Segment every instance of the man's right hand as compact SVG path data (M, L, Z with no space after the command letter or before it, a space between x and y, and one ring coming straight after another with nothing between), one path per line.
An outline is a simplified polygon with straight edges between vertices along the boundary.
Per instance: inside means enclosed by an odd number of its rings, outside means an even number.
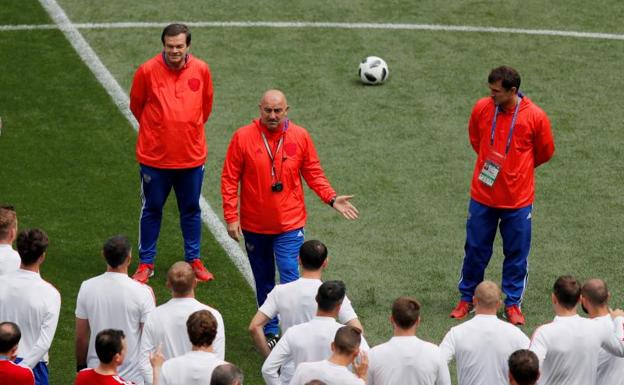
M228 223L227 226L227 231L229 236L233 239L238 242L242 236L242 232L239 221L234 221L236 222Z

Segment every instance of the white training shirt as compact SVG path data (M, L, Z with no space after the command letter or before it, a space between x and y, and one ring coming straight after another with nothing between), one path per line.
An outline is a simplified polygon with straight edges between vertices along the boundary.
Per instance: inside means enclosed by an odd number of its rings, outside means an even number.
M599 353L596 384L605 385L624 385L624 359L613 355L603 349ZM624 325L622 318L618 318L614 321L611 316L609 314L594 318L593 321L601 324L607 329L611 328L616 335L621 341L624 337Z
M280 324L282 335L291 327L311 320L315 315L317 311L317 307L316 296L319 288L323 283L320 279L300 278L294 281L284 284L276 285L273 290L269 293L265 301L259 310L269 318L271 319L279 315ZM358 317L354 310L349 299L345 296L338 315L338 321L343 325Z
M17 356L23 358L23 363L33 369L41 361L48 362L48 354L57 326L60 311L61 299L59 292L49 283L43 280L39 274L21 268L14 272L0 277L0 320L14 322L19 326L22 335L18 348Z
M186 322L191 314L200 310L208 310L215 318L217 322L217 334L212 345L214 352L219 359L223 360L225 356L225 330L222 315L215 309L198 301L194 298L172 298L167 302L155 308L148 316L143 328L140 352L142 363L142 373L146 384L152 384L152 370L149 360L149 353L153 351L160 345L162 346L162 354L168 359L182 355L193 350L187 331Z
M319 380L328 385L367 385L363 380L359 378L346 367L341 365L336 364L327 360L322 361L301 363L297 368L290 385L304 385L310 381L315 380ZM407 384L404 382L398 382L397 384Z
M331 345L338 329L344 326L331 317L324 317L316 316L311 321L293 326L285 333L273 349L265 361L262 367L262 373L267 385L280 385L281 383L278 373L278 369L284 364L289 361L293 361L295 368L302 362L309 362L318 361L329 358L331 354ZM363 336L360 346L360 351L368 351L369 347Z
M455 357L459 385L508 385L508 358L515 351L521 349L527 349L530 343L528 338L519 328L499 319L494 315L477 314L471 319L450 329L440 345L442 356L448 363Z
M449 369L447 363L442 357L439 347L431 343L422 340L415 336L394 336L387 342L372 348L369 353L368 385L394 385L398 384L411 385L451 385Z
M210 384L213 370L218 366L227 363L219 358L216 354L210 352L200 351L191 351L183 355L165 361L162 367L159 379L159 385L206 385Z
M0 275L6 274L15 271L20 268L21 259L17 251L12 248L10 244L0 244Z
M619 356L624 356L624 346L617 338L613 328L606 328L601 323L575 315L573 316L556 316L552 322L541 326L536 329L533 336L530 349L535 352L540 362L540 377L538 381L538 385L556 385L560 384L573 385L592 385L596 384L598 360L598 356L602 348Z
M127 346L127 353L124 362L118 369L120 377L138 384L143 384L143 378L140 370L139 347L141 336L141 326L146 320L148 313L155 308L155 299L151 288L132 279L126 273L107 272L83 282L79 290L75 314L77 318L88 320L90 328L90 339L87 360L88 367L95 368L100 364L95 351L95 338L98 332L108 328L123 330Z

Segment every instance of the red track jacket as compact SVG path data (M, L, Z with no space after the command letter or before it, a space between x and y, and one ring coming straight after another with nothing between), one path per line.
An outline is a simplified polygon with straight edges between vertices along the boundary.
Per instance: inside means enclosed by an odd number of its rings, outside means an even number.
M469 123L469 134L471 145L478 155L474 170L471 186L471 198L490 207L511 209L524 207L533 203L534 197L534 168L550 160L554 153L554 143L549 120L544 112L525 95L521 101L509 151L493 187L489 187L477 180L490 150L490 137L495 108L494 100L490 97L481 98L474 106ZM513 115L514 109L498 113L493 149L500 154L504 154Z
M209 67L205 62L188 55L186 64L179 72L168 67L160 53L140 66L136 72L130 93L130 109L139 122L139 131L136 149L136 155L139 163L156 168L179 169L197 167L204 164L207 154L204 126L212 110L213 96L213 87Z
M228 148L222 174L222 193L224 217L228 224L239 220L239 182L240 184L240 218L241 228L247 231L263 234L278 234L305 226L306 213L301 175L310 188L327 204L336 194L325 176L309 133L305 129L290 122L286 131L270 132L256 119L252 124L239 128L234 134ZM284 142L276 157L275 165L277 179L283 183L283 192L272 192L271 161L261 135L262 129L274 153L283 132Z

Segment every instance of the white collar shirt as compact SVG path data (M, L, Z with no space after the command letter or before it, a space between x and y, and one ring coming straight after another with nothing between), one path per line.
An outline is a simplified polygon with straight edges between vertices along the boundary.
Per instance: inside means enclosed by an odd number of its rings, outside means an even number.
M0 244L0 275L1 275L13 272L19 269L21 263L21 259L18 253L12 248L10 244Z
M191 351L180 356L172 358L164 362L160 373L159 382L160 385L205 385L210 384L213 370L218 366L227 363L217 357L217 355L211 352L199 351Z
M292 379L289 385L304 385L313 380L319 380L323 382L327 385L367 385L363 380L359 378L346 367L341 365L336 364L327 360L322 360L324 361L302 363L298 366Z

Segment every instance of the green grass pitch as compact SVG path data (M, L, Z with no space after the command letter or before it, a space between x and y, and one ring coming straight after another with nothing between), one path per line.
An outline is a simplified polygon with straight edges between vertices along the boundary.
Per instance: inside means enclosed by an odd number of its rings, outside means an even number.
M624 185L622 111L624 41L503 33L316 28L198 28L193 28L192 52L210 64L215 82L215 108L206 128L209 146L204 194L220 216L219 178L226 147L234 130L257 116L257 102L265 88L283 88L291 106L290 118L310 130L329 180L340 193L353 193L362 218L348 223L307 191L307 239L318 238L328 245L331 258L326 278L343 279L372 345L384 342L392 333L387 318L391 301L399 295L413 295L424 304L419 336L438 344L448 329L458 323L447 316L458 297L456 288L463 252L464 228L474 156L467 140L467 120L474 101L485 94L488 69L504 63L518 68L523 78L522 88L551 118L556 144L555 159L538 169L529 283L523 308L527 317L526 333L552 318L548 295L555 277L568 272L582 279L597 276L608 280L615 306L623 306L622 255L624 248ZM74 372L73 341L75 299L80 282L105 270L99 248L108 236L122 232L136 241L139 210L139 177L134 155L135 133L59 30L0 31L0 113L5 125L0 136L0 201L16 204L21 228L40 227L49 232L51 244L42 275L60 290L63 298L61 318L50 355L52 385L73 383ZM148 2L61 0L60 4L74 23L138 21L313 21L441 24L622 33L621 3L611 0L594 7L582 1L494 3L479 1L310 1L189 1L174 6L163 0ZM252 291L207 230L201 248L217 281L199 286L197 298L222 310L227 328L227 359L243 367L249 384L261 384L260 360L245 329L256 308ZM160 28L82 29L83 35L126 91L137 66L160 50ZM150 281L160 303L169 298L164 286L164 271L183 254L174 196L167 204L159 246L156 278ZM36 0L5 0L0 8L0 24L50 24L48 16ZM383 57L391 67L389 83L378 87L363 87L356 79L358 61L367 54ZM499 238L486 277L500 282L502 253Z

